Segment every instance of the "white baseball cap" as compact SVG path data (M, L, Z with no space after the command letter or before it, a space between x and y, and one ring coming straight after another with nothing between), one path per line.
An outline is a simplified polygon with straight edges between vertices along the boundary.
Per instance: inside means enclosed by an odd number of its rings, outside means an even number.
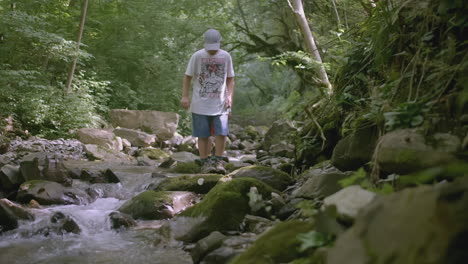
M221 35L218 30L212 29L208 29L204 34L205 44L204 46L206 50L219 50L220 48L220 43L222 39Z

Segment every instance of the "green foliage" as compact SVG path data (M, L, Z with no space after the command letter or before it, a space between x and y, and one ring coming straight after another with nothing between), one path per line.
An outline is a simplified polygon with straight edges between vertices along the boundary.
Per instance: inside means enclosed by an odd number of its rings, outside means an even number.
M302 243L299 249L300 252L303 252L307 250L312 249L318 248L324 246L330 245L334 240L333 236L329 234L323 234L314 230L307 233L305 233L297 235L297 237Z
M395 191L393 186L389 183L385 182L379 185L377 185L373 184L368 176L367 172L363 169L365 168L360 168L350 177L340 180L339 183L343 188L353 185L359 185L363 188L376 193L385 194L389 194L394 192Z

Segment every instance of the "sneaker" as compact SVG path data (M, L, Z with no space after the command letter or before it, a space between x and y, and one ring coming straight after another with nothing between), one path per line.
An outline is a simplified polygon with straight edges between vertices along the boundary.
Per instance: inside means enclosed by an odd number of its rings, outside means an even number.
M202 166L201 171L201 173L217 173L216 167L215 166L215 161L214 161L211 159L207 159Z
M196 160L194 161L197 165L201 167L205 164L208 159L207 158L201 159L202 158L198 159L194 159Z
M222 160L217 160L215 163L215 165L216 173L225 175L227 171L226 170L224 166L225 165L225 161L221 159Z

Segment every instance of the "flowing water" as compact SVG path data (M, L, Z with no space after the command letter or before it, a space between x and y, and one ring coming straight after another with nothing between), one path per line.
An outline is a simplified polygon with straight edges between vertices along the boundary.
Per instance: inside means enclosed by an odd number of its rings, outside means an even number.
M0 264L27 263L47 264L110 263L192 263L187 253L180 249L180 244L174 242L163 245L155 243L157 235L157 227L161 225L161 221L138 221L139 228L117 231L111 229L109 214L115 211L127 200L142 191L150 184L155 181L148 172L136 171L128 168L116 173L122 181L118 184L98 184L92 185L96 192L107 198L99 198L93 203L86 205L71 205L49 206L39 209L31 209L35 216L35 221L21 221L19 228L6 232L0 236ZM53 234L46 236L40 231L49 226L51 217L58 211L70 217L77 223L81 230L80 234L67 233L63 235ZM91 185L75 180L74 187L84 188Z

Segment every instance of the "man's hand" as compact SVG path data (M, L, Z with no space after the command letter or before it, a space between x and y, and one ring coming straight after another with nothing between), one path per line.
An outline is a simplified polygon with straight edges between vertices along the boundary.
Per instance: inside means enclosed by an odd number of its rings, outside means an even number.
M188 109L190 105L190 102L188 97L182 97L181 101L180 99L180 104L184 109Z
M228 96L225 101L225 105L226 109L228 109L232 107L232 98Z

